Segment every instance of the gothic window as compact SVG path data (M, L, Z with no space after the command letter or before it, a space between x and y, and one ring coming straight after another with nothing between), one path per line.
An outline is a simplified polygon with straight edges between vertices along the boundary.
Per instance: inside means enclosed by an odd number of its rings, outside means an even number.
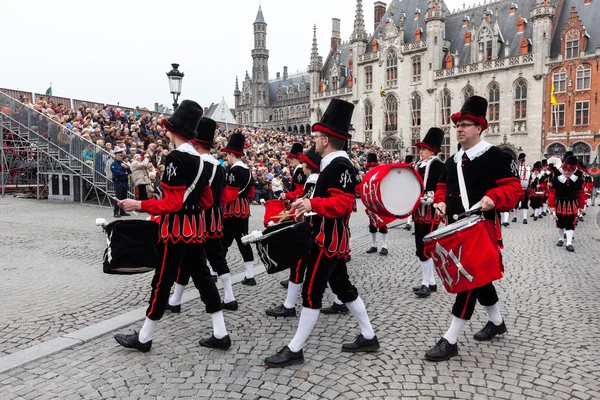
M591 151L590 147L587 143L583 142L576 142L572 147L573 155L580 161L587 165L590 161L590 155Z
M373 67L369 66L365 68L365 90L370 90L372 89L372 85L373 75L372 68Z
M395 86L397 83L397 67L398 59L395 51L392 50L388 53L386 61L386 86Z
M577 67L576 74L576 90L586 90L590 89L591 69L590 65L581 65Z
M316 111L317 116L317 120L319 120L319 122L322 118L322 111L319 106Z
M421 125L421 96L417 93L416 92L412 94L411 99L411 126L416 127L422 126Z
M463 90L463 103L467 99L475 95L474 90L471 85L467 85Z
M247 93L245 95L245 104L248 104L246 105L250 104L250 95L251 94Z
M566 91L566 86L567 74L566 69L563 68L553 73L553 77L554 89L555 93L564 92Z
M416 56L412 58L412 78L413 82L419 82L421 79L421 60L420 56Z
M339 77L337 76L333 76L332 79L333 90L334 90L339 88Z
M450 125L451 121L451 97L450 93L448 89L444 89L441 94L441 125Z
M497 83L492 83L489 88L488 93L488 118L489 122L499 122L500 98L500 92L499 87Z
M304 105L302 107L302 117L306 117L308 116L307 113L307 107L308 106Z
M420 134L420 128L415 128L412 130L411 139L411 144L412 154L416 156L417 155L419 154L419 150L416 146L417 143L421 141Z
M284 98L284 93L283 88L280 88L277 93L277 101L282 101Z
M551 115L551 125L553 128L557 127L557 123L559 127L564 127L565 123L565 103L558 103L553 109Z
M385 97L386 119L385 130L386 132L397 131L398 105L396 97L393 95L389 95Z
M568 30L565 40L566 40L566 59L578 58L579 54L579 30L575 29Z
M563 155L564 155L566 151L566 147L561 143L556 142L547 147L547 155L551 156L555 155L560 157L561 159Z
M575 103L575 125L589 125L589 117L590 101L580 101Z
M449 127L445 127L447 128L444 128L445 134L444 134L441 152L438 155L442 161L445 161L450 154L451 154L450 143L450 131Z
M305 97L307 95L306 90L306 84L304 83L302 83L300 87L300 89L301 97Z
M493 42L491 33L486 27L480 31L478 39L479 53L483 60L491 60L492 58L493 47L492 46Z
M522 79L517 81L515 88L515 103L514 120L525 120L527 116L527 82Z
M372 130L373 122L373 108L372 104L370 100L366 100L364 103L364 111L365 125L365 129L366 131L370 131Z

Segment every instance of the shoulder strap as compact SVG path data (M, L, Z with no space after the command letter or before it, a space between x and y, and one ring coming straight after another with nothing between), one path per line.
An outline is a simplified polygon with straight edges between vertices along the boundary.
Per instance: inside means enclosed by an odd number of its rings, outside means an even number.
M249 179L247 183L244 187L245 188L241 189L238 193L238 195L245 191L248 187L250 184L252 180L252 174L248 168L249 175Z
M188 196L193 192L200 177L203 170L204 164L203 160L199 157L200 163L200 164L198 172L193 182L187 190L185 191L183 199L183 204L187 200Z
M212 183L215 177L217 168L219 167L220 169L220 166L212 164L213 166L213 168L211 176L209 180L209 184L213 184Z

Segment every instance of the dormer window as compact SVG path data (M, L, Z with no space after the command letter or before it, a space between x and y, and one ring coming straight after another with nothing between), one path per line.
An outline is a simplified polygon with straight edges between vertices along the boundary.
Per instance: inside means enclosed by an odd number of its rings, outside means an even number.
M570 29L565 38L566 43L565 52L565 59L571 59L579 57L579 30L575 29Z

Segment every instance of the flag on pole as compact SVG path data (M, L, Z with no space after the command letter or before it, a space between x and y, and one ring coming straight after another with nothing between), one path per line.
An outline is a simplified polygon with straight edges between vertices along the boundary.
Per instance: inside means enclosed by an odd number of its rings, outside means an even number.
M384 88L383 87L382 85L380 88L380 95L382 98L386 97L386 92Z
M551 93L551 102L552 106L557 107L558 104L555 95L555 87L554 82L552 82Z

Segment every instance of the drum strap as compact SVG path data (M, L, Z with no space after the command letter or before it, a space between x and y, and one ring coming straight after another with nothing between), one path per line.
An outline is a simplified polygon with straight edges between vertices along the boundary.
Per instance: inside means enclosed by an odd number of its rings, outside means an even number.
M457 168L457 173L459 185L460 195L462 204L465 212L469 210L469 200L465 182L464 179L463 171L461 161L463 160L459 160L456 164Z
M218 166L213 164L213 170L211 176L209 180L209 184L213 184L212 183L215 177L217 168L217 167Z
M200 160L200 164L198 172L193 182L187 190L185 191L183 199L183 203L185 203L185 202L189 196L193 191L194 190L203 170L204 164L203 160L201 158Z

